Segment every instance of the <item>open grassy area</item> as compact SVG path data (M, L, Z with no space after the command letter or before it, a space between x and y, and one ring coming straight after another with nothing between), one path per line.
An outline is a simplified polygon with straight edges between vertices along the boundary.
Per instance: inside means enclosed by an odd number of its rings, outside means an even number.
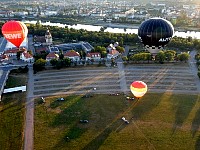
M25 107L26 93L21 93L15 92L17 93L7 94L3 94L2 100L0 103L0 149L3 150L21 150L23 145L23 135L24 119ZM8 87L12 87L20 85L25 85L27 80L27 78L25 74L16 75L11 74L9 77L7 81L7 85Z
M57 97L50 97L46 98L46 103L43 104L39 103L40 99L36 100L35 125L35 149L41 149L45 150L49 149L54 150L74 150L80 149L89 150L94 150L98 149L103 150L119 150L124 149L128 150L137 149L157 149L161 150L176 149L200 149L200 119L200 100L198 95L178 95L167 93L162 93L158 94L148 93L143 98L138 101L127 101L124 96L94 95L94 97L88 98L81 98L81 96L62 96L67 100L63 101L56 101ZM79 119L88 119L90 123L80 123ZM129 120L129 124L124 123L121 118L123 116Z
M11 73L9 76L5 86L5 88L10 88L19 86L23 86L26 85L27 79L26 74L21 74Z

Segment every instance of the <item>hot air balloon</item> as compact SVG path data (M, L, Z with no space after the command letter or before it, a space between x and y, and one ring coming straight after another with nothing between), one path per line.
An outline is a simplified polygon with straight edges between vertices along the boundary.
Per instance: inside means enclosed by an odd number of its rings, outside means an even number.
M130 89L133 95L137 98L141 98L143 95L144 97L144 95L147 91L147 87L146 83L145 83L142 81L135 81L130 85Z
M28 31L28 30L25 24L19 21L9 21L5 23L2 27L2 33L6 40L7 40L17 47L18 48L19 48L24 39L27 37Z
M138 36L141 41L144 45L147 50L152 54L157 54L171 39L173 37L174 31L173 25L168 21L162 18L151 18L141 23L138 30Z

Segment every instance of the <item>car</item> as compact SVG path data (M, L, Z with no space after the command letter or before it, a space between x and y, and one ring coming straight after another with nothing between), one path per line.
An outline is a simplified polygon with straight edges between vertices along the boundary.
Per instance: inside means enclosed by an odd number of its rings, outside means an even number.
M86 120L81 120L78 122L83 123L88 123L90 121Z
M45 98L43 97L41 97L43 103L45 103Z
M111 93L108 95L113 96L119 96L121 94L117 93Z
M66 99L62 98L58 98L57 101L64 101Z
M83 98L89 98L94 96L91 94L86 94L81 97Z
M127 100L134 100L134 97L126 97Z

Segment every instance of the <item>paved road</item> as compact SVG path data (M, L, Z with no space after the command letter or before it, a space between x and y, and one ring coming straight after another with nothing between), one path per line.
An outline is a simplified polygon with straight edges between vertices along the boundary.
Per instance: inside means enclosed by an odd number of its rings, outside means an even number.
M29 75L27 88L27 92L26 107L25 123L25 127L24 132L25 132L24 139L24 150L33 150L34 144L33 145L34 139L33 141L34 135L34 104L33 91L32 86L33 88L33 72L32 67L29 67Z
M200 94L200 82L199 78L197 74L198 73L198 69L196 64L195 55L198 53L196 52L198 51L194 50L190 52L190 58L188 62L191 70L194 76L195 80L197 84L197 87Z

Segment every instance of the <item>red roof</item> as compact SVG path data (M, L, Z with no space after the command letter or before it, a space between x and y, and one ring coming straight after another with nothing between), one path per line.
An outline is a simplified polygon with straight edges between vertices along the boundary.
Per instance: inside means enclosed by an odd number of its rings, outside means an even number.
M4 52L5 54L10 53L16 53L20 51L26 51L26 48L22 47L24 48L17 49L19 48L15 48L7 50Z
M54 52L50 53L46 56L46 59L51 59L55 58L55 59L59 58L59 55L54 53Z
M23 52L22 54L23 54L25 58L32 58L33 56L27 52Z
M5 54L10 53L16 53L20 50L16 49L9 49L11 50L7 50L6 49Z
M44 51L47 51L49 49L46 47L40 47L36 48L36 50L37 53Z
M80 57L80 54L77 52L73 51L69 51L65 53L64 56L69 57L73 57L77 56Z
M2 54L1 57L1 59L8 59L8 56L6 54Z

